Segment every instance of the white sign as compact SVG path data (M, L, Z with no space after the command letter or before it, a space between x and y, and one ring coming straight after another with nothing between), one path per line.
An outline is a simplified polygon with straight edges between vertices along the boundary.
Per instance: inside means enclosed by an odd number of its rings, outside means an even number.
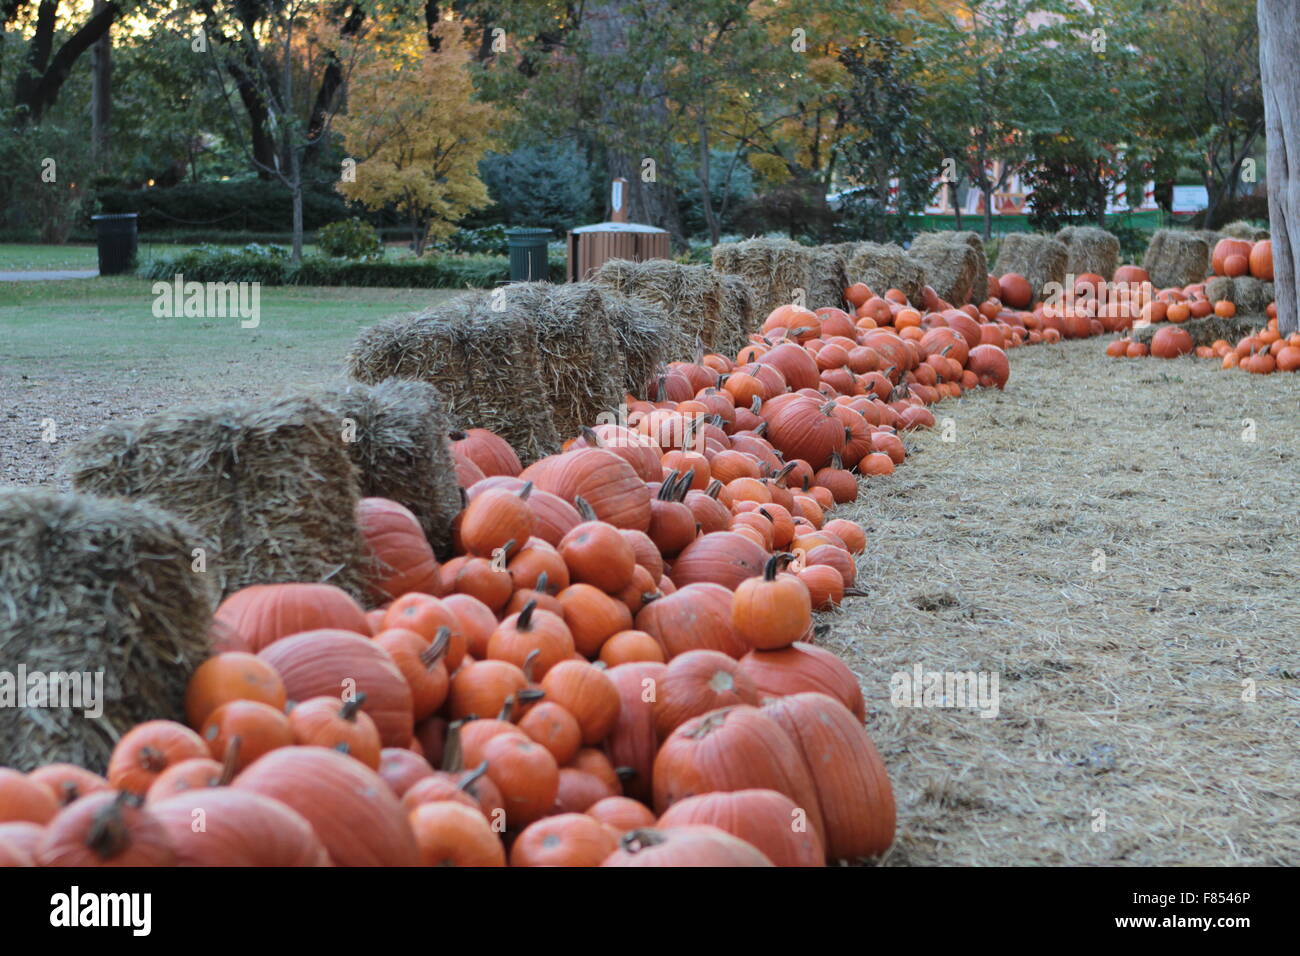
M1175 185L1172 189L1172 199L1171 208L1173 213L1194 213L1205 209L1208 205L1208 195L1205 187L1192 185L1182 186Z

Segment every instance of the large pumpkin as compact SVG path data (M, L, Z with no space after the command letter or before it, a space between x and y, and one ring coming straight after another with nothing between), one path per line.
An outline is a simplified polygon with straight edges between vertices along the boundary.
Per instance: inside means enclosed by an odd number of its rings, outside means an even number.
M712 650L692 650L676 655L668 664L666 670L657 682L654 706L656 732L660 739L665 739L680 725L690 719L720 708L737 704L758 704L757 692L751 680L741 673L737 661L728 655Z
M1150 345L1151 355L1162 358L1170 359L1192 352L1194 345L1191 335L1184 329L1176 327L1162 327L1152 337Z
M821 867L825 865L825 853L818 835L808 826L803 814L787 796L772 790L751 789L732 792L714 792L687 798L672 805L659 819L657 826L663 828L694 824L715 826L754 846L778 867Z
M732 591L745 579L762 575L769 555L763 548L752 540L734 531L721 531L699 536L687 546L673 563L669 578L679 588L698 583L709 583L721 585Z
M356 518L373 565L369 570L371 585L383 601L395 599L411 591L435 594L438 587L438 563L417 518L408 508L388 498L361 498L356 507Z
M363 610L349 595L333 585L313 583L287 583L249 586L233 593L221 603L214 615L214 634L217 639L216 651L245 651L256 653L283 637L303 632L328 628L345 630L368 636L371 632Z
M629 463L612 451L598 448L584 448L540 460L523 471L520 477L533 481L539 489L553 493L573 504L579 496L586 500L598 518L618 527L645 531L650 527L650 490Z
M296 811L310 823L333 862L340 866L407 866L419 863L414 834L398 801L381 777L358 761L324 747L282 747L264 756L239 775L232 785L235 789L256 793L277 800Z
M1252 245L1249 255L1249 270L1252 277L1265 281L1274 281L1274 271L1272 245L1271 240L1261 240Z
M801 395L796 400L782 405L766 419L768 424L767 439L783 452L787 460L802 459L815 469L820 469L830 462L832 455L841 451L845 442L844 427L833 413L834 403L828 401L824 403Z
M732 592L722 585L714 583L690 583L645 605L635 617L635 629L648 633L659 642L667 660L688 650L705 649L718 651L738 659L750 649L736 634L732 622L731 608L733 597Z
M258 793L229 787L188 790L151 804L148 809L167 831L179 866L244 866L277 867L329 866L330 858L311 824L299 813L280 801ZM197 830L195 824L201 818L203 826Z
M819 692L839 700L861 721L865 719L865 702L857 677L836 654L815 645L796 641L791 647L768 651L752 651L740 659L739 671L755 688L760 701L802 692Z
M880 856L893 842L896 823L895 803L890 779L877 750L860 721L838 701L820 693L801 693L768 701L762 711L781 728L792 742L813 784L824 828L826 850L831 859L853 859Z
M614 867L769 867L774 865L759 849L714 826L692 824L661 829L647 828L630 831L623 836L618 849L600 865Z
M655 727L654 708L658 685L666 672L665 664L649 662L619 664L606 673L619 695L620 705L618 716L604 743L604 749L614 766L627 768L632 772L622 781L625 794L647 803L652 799L653 768L658 745Z
M94 866L170 866L175 864L175 856L167 831L148 809L138 805L138 799L124 791L95 793L76 801L63 809L47 827L34 855L36 865L81 867Z
M454 431L449 434L450 446L453 454L472 461L486 477L499 476L517 476L523 467L513 449L506 440L487 429L471 428L464 431Z
M307 632L276 641L258 655L277 670L283 680L290 700L302 702L314 697L367 694L362 710L375 722L384 746L407 746L413 731L413 701L410 688L397 665L386 651L373 641L347 631L326 629Z
M1219 240L1214 247L1212 254L1212 268L1214 273L1221 276L1229 274L1227 267L1227 259L1238 254L1248 261L1252 250L1252 243L1248 241L1229 237Z
M756 707L741 705L714 711L683 723L662 743L653 770L654 809L661 814L679 800L702 793L751 789L771 789L784 794L806 813L810 825L820 837L824 831L817 791L799 750L779 723Z

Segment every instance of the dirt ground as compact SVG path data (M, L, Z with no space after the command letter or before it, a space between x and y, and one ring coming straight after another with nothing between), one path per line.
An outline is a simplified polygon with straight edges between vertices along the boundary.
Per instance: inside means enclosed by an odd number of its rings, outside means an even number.
M886 862L896 865L999 864L1294 864L1300 857L1300 590L1295 586L1300 517L1300 380L1220 371L1216 361L1108 360L1093 340L1012 352L1012 377L1004 394L982 392L935 412L954 421L951 443L935 428L910 441L912 455L891 477L870 481L849 514L867 526L869 542L857 579L871 592L830 617L833 634L824 642L845 656L862 681L871 712L867 723L884 756L898 796L899 839ZM1000 711L989 719L970 709L898 707L891 703L891 675L922 671L987 672L998 677Z
M893 477L873 479L846 514L863 522L870 536L857 581L871 593L828 617L833 631L823 642L841 653L862 680L870 709L868 725L886 760L898 798L899 838L886 864L1283 864L1300 860L1300 591L1296 590L1300 377L1221 372L1214 362L1106 359L1099 340L1016 350L1006 392L982 392L937 408L940 427L909 439L912 455ZM197 377L184 365L159 361L136 368L53 367L0 377L0 481L54 483L60 446L112 418L133 417L173 403L259 396L337 375L342 353L338 344L216 365ZM998 716L983 718L973 709L900 707L890 703L891 675L924 671L978 671L998 678ZM41 442L33 425L50 413L71 425L54 445ZM943 441L944 419L951 419L952 441Z

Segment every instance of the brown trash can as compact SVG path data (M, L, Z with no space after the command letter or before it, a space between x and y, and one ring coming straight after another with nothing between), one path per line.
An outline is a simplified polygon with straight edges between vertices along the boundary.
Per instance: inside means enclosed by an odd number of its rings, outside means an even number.
M572 229L568 234L567 246L568 278L569 282L586 281L594 271L610 259L623 259L637 262L652 259L671 259L670 234L665 230L644 224L621 222L605 222Z

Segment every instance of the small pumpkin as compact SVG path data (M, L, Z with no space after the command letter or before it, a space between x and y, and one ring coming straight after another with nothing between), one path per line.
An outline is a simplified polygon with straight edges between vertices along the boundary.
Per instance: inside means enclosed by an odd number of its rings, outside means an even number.
M282 680L273 667L253 654L241 651L218 654L203 662L194 672L187 686L185 703L186 719L191 727L200 728L209 715L220 706L232 700L242 699L258 701L282 710L287 701L287 693Z
M209 749L199 734L177 722L165 720L154 720L137 725L120 738L111 755L106 774L107 779L113 788L143 797L158 775L169 766L182 760L210 756Z
M351 699L341 700L336 697L316 697L296 704L289 713L288 720L293 736L293 743L299 746L323 746L353 757L372 769L378 771L382 746L376 724L362 710L366 695L363 691Z
M26 778L45 787L53 794L59 806L65 806L88 794L112 789L109 783L104 777L76 765L64 763L44 765L28 773Z
M209 715L200 731L212 759L231 762L236 770L241 770L272 750L292 745L294 741L289 721L284 712L258 701L235 700L223 705Z
M472 500L461 516L459 532L462 545L469 554L483 558L495 558L499 553L510 559L533 535L533 514L527 501L533 485L527 482L518 492L496 489L486 491Z
M44 825L57 816L60 810L60 805L51 789L15 770L0 767L0 823L15 822L29 822Z
M624 796L614 796L601 799L587 809L585 813L622 834L635 829L653 826L656 821L653 812L640 801Z
M616 722L621 707L618 692L603 670L580 660L566 660L557 664L546 672L541 681L541 689L545 695L545 700L557 703L567 710L577 720L581 730L583 743L589 746L597 744L607 736Z
M415 515L403 505L385 498L371 497L359 499L356 508L356 520L364 541L366 552L370 556L369 585L380 601L392 600L412 591L434 593L438 586L438 564L424 531Z
M421 804L411 811L409 822L418 851L420 863L425 866L452 867L502 867L506 865L505 850L500 839L480 812L454 801L438 801Z
M559 768L550 752L522 735L502 734L490 740L484 750L484 758L488 765L488 776L499 788L504 799L507 824L510 829L519 829L547 815L555 803L559 782Z
M812 631L811 598L807 587L796 575L778 574L780 566L792 555L782 554L769 557L762 578L749 578L738 585L732 603L732 624L737 636L753 648L768 650L789 646Z
M603 825L595 819L582 813L564 813L532 823L519 834L511 848L510 866L587 867L598 866L618 848L617 838Z
M570 530L560 541L558 549L569 569L571 581L590 584L609 594L616 594L625 588L632 580L637 561L632 545L620 534L617 527L589 516L595 515L583 499L579 498L579 511L590 517L581 524Z
M563 618L553 613L538 609L535 601L530 601L520 612L504 619L489 639L487 651L490 658L507 661L521 667L531 659L535 676L542 679L551 668L575 655L575 646L573 636Z

